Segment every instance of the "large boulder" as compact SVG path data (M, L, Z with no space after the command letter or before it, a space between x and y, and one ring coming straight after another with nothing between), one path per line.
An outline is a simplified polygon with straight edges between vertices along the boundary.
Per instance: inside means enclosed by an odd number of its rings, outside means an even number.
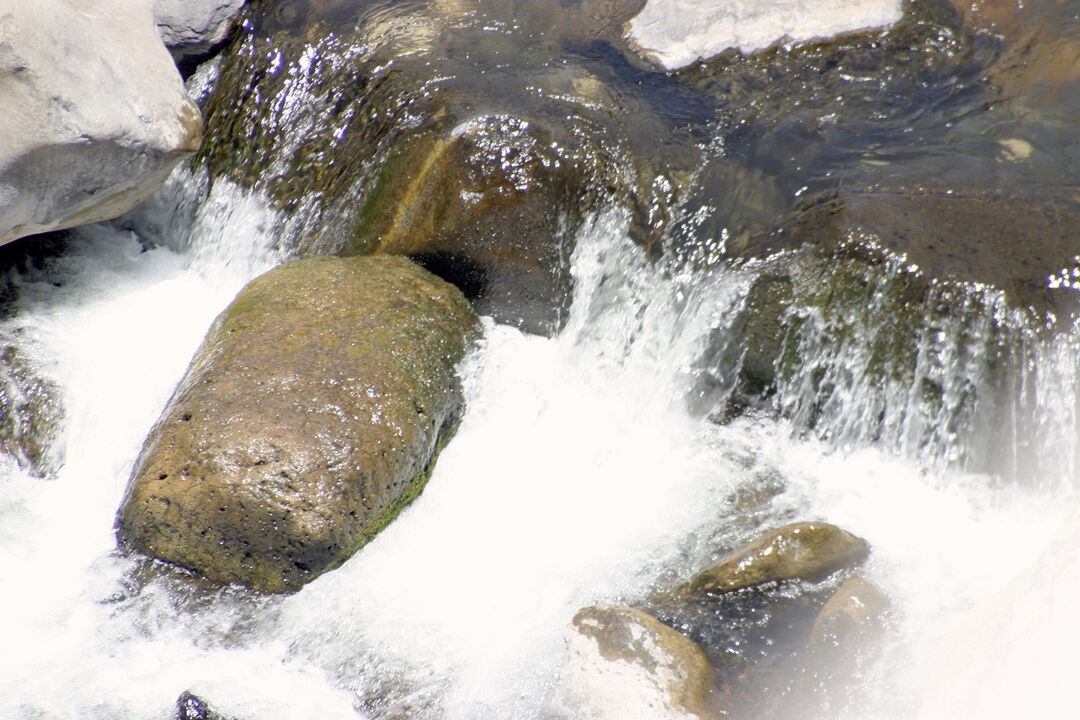
M866 559L871 549L866 541L833 525L822 522L802 522L785 526L735 550L693 579L689 588L696 593L720 594L769 583L797 580L819 581L840 570L856 566Z
M88 3L71 0L13 0L0 7L0 103L4 108L0 129L0 245L18 237L113 218L129 210L155 191L183 156L197 148L202 126L199 111L186 95L176 68L157 33L149 0L94 0Z
M637 197L641 208L656 172L651 161L635 169L624 141L630 118L656 156L672 157L674 144L658 146L659 120L644 99L626 98L614 89L627 80L596 74L595 63L571 53L565 66L552 67L550 57L567 54L568 33L584 43L585 26L600 31L628 15L627 3L612 0L566 3L541 1L398 3L374 13L365 3L329 0L306 3L252 3L221 58L221 74L206 109L207 139L199 155L212 180L221 177L261 190L298 230L283 242L300 254L403 254L460 287L481 313L531 332L553 334L566 319L573 281L569 266L576 236L589 216L612 198ZM671 105L684 102L704 119L713 115L689 94L665 89L647 95L652 103ZM493 34L482 28L501 23L550 28L540 43L519 34ZM506 85L505 58L514 57L513 83Z
M568 666L562 679L562 710L574 717L600 718L685 720L688 715L697 718L713 718L712 697L713 668L703 651L696 643L644 612L627 607L602 605L583 608L573 619Z
M247 0L154 0L154 14L162 40L178 64L186 64L201 59L225 41L236 17Z
M422 489L437 453L452 431L460 403L455 367L477 329L477 318L459 291L401 257L313 258L285 265L252 281L218 318L140 454L118 518L118 536L125 545L196 572L218 583L238 582L266 592L291 591L340 564L381 530Z

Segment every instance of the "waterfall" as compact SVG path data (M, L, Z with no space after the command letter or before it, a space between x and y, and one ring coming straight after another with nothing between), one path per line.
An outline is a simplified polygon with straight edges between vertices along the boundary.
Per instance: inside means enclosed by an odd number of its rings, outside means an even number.
M252 132L239 168L205 169L229 154L181 167L149 202L117 221L80 228L0 276L0 398L47 403L48 442L37 467L27 451L0 458L0 720L171 720L179 694L191 690L229 719L548 720L686 717L676 708L643 708L630 674L611 673L604 712L577 705L566 671L575 612L600 602L652 607L726 552L778 526L801 520L826 520L868 540L873 551L861 572L894 603L879 657L857 680L852 703L829 720L924 720L1062 715L1071 707L1071 654L1080 633L1070 602L1080 584L1080 548L1074 504L1080 484L1080 326L1018 309L990 285L931 279L903 255L886 253L873 264L799 248L752 260L725 254L740 239L721 224L774 222L799 197L853 178L904 180L937 165L889 163L925 142L929 158L947 145L939 125L959 123L983 100L982 65L1001 50L981 37L937 28L937 4L862 46L849 39L835 61L820 47L801 55L776 46L761 67L735 68L732 83L705 65L675 77L642 68L596 37L623 22L615 3L559 2L558 28L541 41L521 24L494 22L467 3L399 3L375 3L358 15L344 3L310 3L319 21L368 23L365 45L322 28L322 40L289 35L291 60L246 24L235 69L213 60L197 70L188 91L204 105L219 73L258 107L216 107L218 126L274 108ZM520 159L499 138L527 138L544 168L610 162L558 197L559 263L569 252L573 289L561 332L545 338L484 317L482 339L460 366L465 412L420 498L347 562L290 596L259 596L240 587L209 587L189 574L118 549L113 524L138 452L215 317L250 279L299 255L343 250L373 195L397 192L391 174L423 166L406 214L431 210L415 198L445 182L437 163L453 156L442 121L505 169ZM896 4L867 2L859 27L893 23ZM1001 146L984 138L1002 175L1027 180ZM294 7L264 17L272 28L303 24ZM413 132L437 149L395 159ZM560 130L533 139L517 112ZM787 93L805 92L807 120L781 101ZM606 115L611 107L645 119L623 128ZM292 181L320 183L318 191L294 198ZM768 342L752 336L768 302ZM550 63L554 47L575 56L564 68ZM576 6L589 5L596 17L577 28ZM406 234L422 224L397 218L391 228ZM1068 268L1047 283L1072 287ZM501 96L526 88L520 108ZM798 65L792 85L772 81ZM915 87L930 110L911 109ZM519 68L501 72L523 45ZM857 85L846 107L835 93ZM776 345L755 357L751 342ZM483 195L461 189L463 204ZM837 181L844 162L858 167Z
M4 583L4 673L0 680L5 717L163 718L181 690L196 689L237 718L390 717L407 707L419 718L549 717L565 653L566 624L578 607L598 601L633 602L687 577L716 551L756 531L734 508L736 493L769 472L783 478L783 489L764 509L764 524L801 516L830 520L868 538L876 548L867 572L904 608L885 662L888 678L872 688L871 718L911 717L924 693L945 708L955 687L939 684L942 644L958 642L969 609L982 606L999 621L1027 596L1000 599L1024 567L1051 593L1042 553L1068 552L1069 538L1053 540L1074 488L1075 340L1037 340L1010 373L1026 374L1014 399L1036 423L1028 443L1057 449L1054 477L1004 485L955 463L919 463L891 433L880 443L857 433L874 393L852 381L819 425L842 430L807 435L798 431L802 380L793 377L778 393L788 419L750 418L723 425L686 409L710 338L729 329L754 277L754 269L699 272L646 263L627 235L629 217L618 209L597 214L580 232L573 262L576 286L569 324L554 340L487 323L483 342L462 368L469 409L421 499L352 561L291 597L254 599L239 590L202 591L166 574L152 577L115 551L111 523L135 454L210 321L246 279L281 261L282 221L256 197L223 183L208 194L201 179L181 172L171 193L202 198L186 211L193 222L157 217L163 243L149 248L134 233L102 225L78 232L63 254L13 278L18 310L2 327L61 389L64 410L61 470L45 481L4 465L0 581ZM985 341L988 323L975 319L967 331L937 326L917 373L941 372L945 396L981 378L948 354ZM995 656L1038 651L1039 633L1001 634ZM817 359L857 367L860 355L849 347L820 347Z

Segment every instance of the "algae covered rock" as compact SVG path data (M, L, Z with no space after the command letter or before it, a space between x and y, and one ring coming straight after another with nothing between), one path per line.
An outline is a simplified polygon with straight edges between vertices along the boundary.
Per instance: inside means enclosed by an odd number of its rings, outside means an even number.
M291 591L338 565L379 532L421 490L436 455L454 425L460 399L455 367L477 330L477 318L460 292L401 257L319 258L284 265L252 281L216 321L138 458L118 519L118 537L126 546L194 571L216 582L239 582L263 591Z
M699 718L713 717L711 701L713 670L708 658L696 643L644 612L626 606L590 606L578 612L573 619L569 664L564 677L564 709L578 717L615 718L684 718L688 715Z
M716 564L693 579L690 585L691 591L718 594L769 583L793 580L819 581L837 571L855 566L863 562L871 549L866 541L830 524L821 522L802 522L783 527L731 553Z
M806 246L825 256L845 255L873 265L886 256L899 258L922 278L918 292L925 295L925 286L932 280L947 280L963 283L988 285L1003 291L1014 306L1056 307L1072 304L1072 291L1054 288L1047 278L1077 263L1076 227L1080 227L1080 203L1076 198L1032 197L971 192L897 189L893 191L845 192L825 194L811 199L792 212L775 232L759 235L732 246L737 257L762 256Z
M369 194L347 252L374 252L409 256L462 289L473 300L478 312L527 330L549 334L559 328L569 306L572 288L570 262L573 246L569 228L576 227L575 208L586 187L581 171L552 149L552 140L528 122L510 117L488 117L470 123L447 136L423 137L396 148Z
M0 453L14 458L17 463L33 475L46 475L57 464L56 449L62 411L59 401L59 390L54 383L36 371L16 345L0 342Z
M186 690L177 700L175 720L227 720L211 708L206 701Z
M549 58L563 52L564 35L543 39L486 32L491 23L558 23L561 33L609 25L627 14L618 2L573 3L396 3L376 12L366 4L331 0L318 3L252 3L221 58L221 74L206 108L206 139L198 158L213 181L220 177L260 190L286 216L295 232L281 242L300 255L403 254L462 289L480 313L531 332L553 334L564 324L574 281L569 267L576 235L586 217L615 196L636 194L641 184L622 145L628 114L606 83L579 60L554 69ZM515 57L515 73L504 73L507 56ZM497 101L490 97L497 77ZM642 110L634 119L652 117Z

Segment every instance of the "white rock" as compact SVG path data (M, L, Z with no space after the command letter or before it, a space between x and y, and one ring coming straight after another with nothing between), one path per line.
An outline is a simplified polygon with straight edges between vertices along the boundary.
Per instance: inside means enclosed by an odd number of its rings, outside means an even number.
M764 49L776 42L785 39L796 42L826 38L852 31L888 26L899 20L902 10L900 0L839 0L827 3L811 0L649 0L646 6L630 23L630 41L645 55L669 70L677 69L732 48L748 53Z
M205 54L218 44L225 40L234 19L247 0L154 0L154 11L161 38L178 62L190 57L194 58Z
M157 33L149 0L4 0L0 5L0 126L0 245L22 236L94 222L118 216L138 204L160 186L178 161L198 146L202 124L199 112L186 94L174 64Z

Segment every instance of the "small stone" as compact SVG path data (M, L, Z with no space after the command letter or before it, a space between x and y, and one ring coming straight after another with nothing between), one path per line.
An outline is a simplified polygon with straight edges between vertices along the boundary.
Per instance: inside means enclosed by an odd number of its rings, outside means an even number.
M644 612L623 606L592 606L579 611L573 620L574 631L570 639L570 658L561 689L565 696L560 699L563 709L577 717L619 718L623 720L683 720L687 714L701 718L712 718L711 703L713 669L705 654L696 643Z
M184 691L177 700L176 709L176 720L226 720L210 708L205 701L188 691Z
M697 576L690 584L691 591L719 594L768 583L795 580L820 581L835 572L861 564L868 556L870 548L866 541L830 524L821 522L804 522L786 526L756 541L733 552L709 569Z

